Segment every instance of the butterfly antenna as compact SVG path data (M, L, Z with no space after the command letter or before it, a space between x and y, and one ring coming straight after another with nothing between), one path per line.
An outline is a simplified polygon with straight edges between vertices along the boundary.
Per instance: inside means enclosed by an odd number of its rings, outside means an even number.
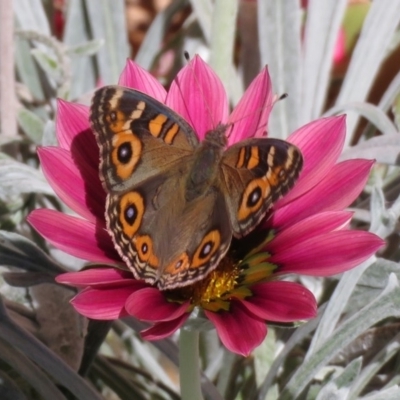
M256 114L257 114L259 120L261 117L263 109L264 110L267 108L272 107L276 103L288 97L288 93L285 93L279 96L275 96L271 103L268 104L258 108L258 109L247 114L242 116L242 117L233 122L232 123L232 127L233 129L234 124L243 120L243 119L250 118ZM256 130L257 131L260 129L266 128L268 124L268 122L265 123L257 125ZM233 130L231 129L228 136L228 138L231 132Z

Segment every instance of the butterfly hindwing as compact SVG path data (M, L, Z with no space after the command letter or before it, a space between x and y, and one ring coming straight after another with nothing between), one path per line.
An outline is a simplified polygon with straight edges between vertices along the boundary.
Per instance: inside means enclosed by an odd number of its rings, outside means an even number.
M222 185L225 185L227 194L226 199L234 235L241 238L256 227L273 203L289 191L298 177L303 163L302 156L297 147L283 140L261 138L246 140L232 146L224 154L221 165L222 175Z
M202 278L215 268L228 249L232 235L229 218L223 194L215 190L188 203L185 198L185 188L181 181L177 180L174 171L170 175L153 177L125 194L116 193L109 196L106 213L108 219L107 224L119 253L138 279L143 279L152 284L157 284L160 289L169 289L190 284Z

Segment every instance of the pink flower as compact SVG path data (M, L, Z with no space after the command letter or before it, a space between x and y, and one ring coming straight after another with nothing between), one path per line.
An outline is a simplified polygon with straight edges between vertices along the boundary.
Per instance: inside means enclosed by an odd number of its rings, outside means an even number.
M105 193L98 177L99 152L93 134L89 127L87 107L59 100L57 127L59 147L46 147L38 150L44 173L57 194L78 216L67 215L58 211L42 209L33 211L28 218L30 222L50 243L70 254L103 265L97 268L60 275L56 281L84 289L72 300L73 307L83 315L96 319L115 319L129 315L151 323L151 327L141 333L145 339L154 340L169 336L184 324L195 307L202 309L205 315L214 325L223 344L232 351L247 356L267 335L267 321L285 323L314 317L316 313L316 302L312 293L298 283L280 280L281 276L290 273L323 276L337 274L356 266L371 255L383 245L383 241L371 233L348 229L352 214L343 210L358 197L366 181L373 162L364 160L337 161L343 146L345 134L345 120L343 116L317 120L299 129L290 136L289 141L301 148L304 159L304 169L294 189L276 203L261 227L244 239L236 241L218 267L203 280L193 285L174 290L162 291L134 278L130 271L103 266L109 264L123 265L106 230L104 214ZM148 73L129 60L118 84L141 90L167 105L183 116L193 127L201 139L218 123L234 123L230 131L229 145L250 137L262 136L273 102L270 79L266 68L257 76L229 117L228 102L222 84L216 75L199 57L195 57L177 76L168 92Z

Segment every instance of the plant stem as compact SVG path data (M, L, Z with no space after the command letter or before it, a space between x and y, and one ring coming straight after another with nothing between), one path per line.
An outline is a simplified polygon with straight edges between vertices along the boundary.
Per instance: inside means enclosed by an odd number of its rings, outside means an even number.
M181 399L184 400L204 400L201 391L200 373L199 366L199 331L189 331L182 328L180 332L179 349L179 367L180 377Z

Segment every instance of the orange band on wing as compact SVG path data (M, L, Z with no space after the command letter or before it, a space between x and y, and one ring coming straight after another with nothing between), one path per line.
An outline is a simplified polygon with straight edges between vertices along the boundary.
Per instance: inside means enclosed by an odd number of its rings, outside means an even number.
M241 221L245 220L253 213L259 210L262 206L264 201L269 195L271 191L271 187L265 176L262 178L254 179L248 184L242 196L238 211L238 220Z
M164 139L165 143L170 144L172 144L173 141L179 131L179 127L176 123L171 126L171 127L166 133Z
M163 125L167 119L167 116L163 114L158 114L156 117L149 122L149 130L151 134L155 137L159 137L163 127Z
M134 237L134 244L137 251L137 255L141 262L146 262L150 266L155 269L159 266L159 261L158 257L154 254L153 243L152 238L148 235L142 235Z
M167 266L164 271L168 274L173 275L177 274L183 271L188 269L190 265L189 266L189 262L188 253L184 252L176 258L170 263Z
M129 192L122 196L120 200L118 209L119 211L119 220L123 228L123 233L129 237L133 237L136 233L140 227L145 209L144 204L144 200L140 193L136 192Z
M136 135L135 136L130 130L129 133L121 133L113 137L112 142L112 147L111 158L112 164L115 168L118 177L123 180L127 180L131 176L140 160L142 153L142 144Z
M192 261L191 268L197 268L203 265L209 261L215 253L219 247L221 242L221 238L219 230L212 230L205 236L200 244L197 248L194 254Z
M250 157L247 163L247 168L252 169L258 166L259 162L259 148L256 146L252 146L250 150L251 154L250 153Z
M120 111L116 110L111 110L106 116L106 121L108 122L109 126L109 127L114 134L118 134L124 131L130 127L126 126L127 119L124 113Z

